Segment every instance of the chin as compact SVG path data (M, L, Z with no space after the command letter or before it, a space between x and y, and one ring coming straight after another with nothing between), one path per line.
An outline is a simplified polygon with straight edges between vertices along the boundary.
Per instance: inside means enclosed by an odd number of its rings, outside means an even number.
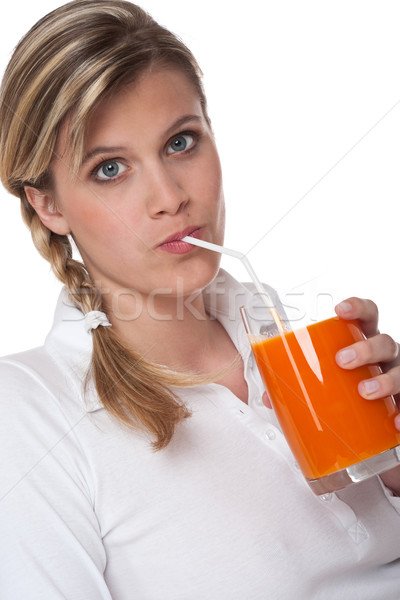
M174 285L176 296L187 296L198 291L205 289L215 278L219 272L221 256L216 254L211 258L213 259L208 258L207 261L201 261L201 263L196 265L192 264L187 266L187 269L183 270L176 274Z

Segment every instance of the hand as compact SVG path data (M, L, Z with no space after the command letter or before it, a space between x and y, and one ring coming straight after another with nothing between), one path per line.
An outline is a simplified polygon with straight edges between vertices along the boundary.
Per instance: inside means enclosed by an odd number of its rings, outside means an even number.
M358 388L360 395L368 400L372 400L391 395L395 397L398 405L400 405L400 346L389 336L378 331L378 308L372 301L353 297L344 301L335 307L336 314L343 319L358 319L367 339L353 344L337 353L336 358L338 365L345 369L350 369L367 364L380 364L383 373L373 378L360 382ZM380 475L385 485L393 491L395 495L400 496L400 467L396 467ZM395 427L400 431L400 413L395 419Z
M337 353L336 358L338 365L345 369L352 369L367 364L380 364L383 371L382 375L360 382L358 390L361 396L369 400L376 399L390 395L398 396L396 400L400 401L400 346L389 335L381 334L378 329L378 308L371 300L365 300L353 297L346 300L336 306L335 310L338 316L344 319L358 319L367 339L353 344ZM400 431L400 414L396 419L396 426Z

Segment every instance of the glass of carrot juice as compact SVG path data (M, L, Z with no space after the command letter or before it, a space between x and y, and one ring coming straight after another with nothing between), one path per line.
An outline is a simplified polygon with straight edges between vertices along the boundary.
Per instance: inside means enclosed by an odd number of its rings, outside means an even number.
M373 476L400 464L400 432L394 427L394 419L398 412L394 398L390 396L377 400L366 400L358 392L358 383L375 376L381 372L379 365L370 365L350 370L343 369L336 364L335 355L339 350L365 338L358 321L343 320L336 316L322 321L313 323L292 331L287 321L281 321L281 327L271 317L266 306L261 307L248 306L241 309L242 316L256 362L272 405L287 441L304 476L314 493L322 494L338 490Z

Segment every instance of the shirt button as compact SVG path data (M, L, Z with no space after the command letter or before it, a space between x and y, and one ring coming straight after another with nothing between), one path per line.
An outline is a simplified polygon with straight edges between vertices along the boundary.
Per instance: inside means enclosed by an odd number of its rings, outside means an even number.
M276 434L274 430L270 429L268 429L265 433L266 437L270 440L274 440L276 438Z
M264 407L264 405L261 395L257 395L255 399L255 403L257 406Z
M320 495L321 500L325 501L326 502L330 502L332 499L332 493L327 493Z

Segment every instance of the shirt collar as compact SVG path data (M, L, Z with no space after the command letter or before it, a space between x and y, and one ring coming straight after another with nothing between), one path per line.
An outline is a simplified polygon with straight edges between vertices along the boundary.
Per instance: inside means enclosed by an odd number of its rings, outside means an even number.
M243 359L247 359L251 350L247 336L245 332L240 312L240 307L246 305L249 301L252 295L252 291L246 285L239 282L228 273L221 268L218 275L208 287L203 291L205 305L207 312L221 323L231 338L233 342Z

